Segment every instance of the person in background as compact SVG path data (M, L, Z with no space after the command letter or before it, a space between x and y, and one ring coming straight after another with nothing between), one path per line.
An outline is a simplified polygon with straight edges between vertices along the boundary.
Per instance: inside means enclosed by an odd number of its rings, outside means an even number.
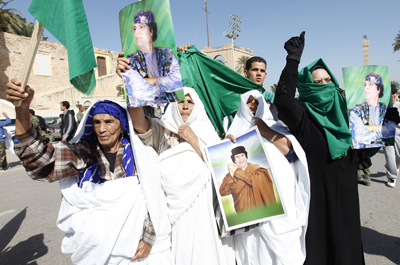
M77 128L77 126L75 120L75 115L73 110L69 110L70 105L68 101L62 101L60 104L60 109L63 113L62 114L60 127L62 139L63 142L67 142L72 139L74 135Z
M396 181L400 166L400 126L398 123L396 126L395 138L395 142L393 146L386 146L383 148L386 160L385 166L387 170L386 173L388 180L386 186L393 188L395 187ZM398 95L398 89L393 83L391 86L392 99L393 107L397 108L400 112L400 104Z
M76 115L76 119L78 123L78 125L81 121L84 115L85 111L85 110L84 106L79 106L79 111Z
M246 77L255 83L261 86L262 86L265 79L267 75L266 69L267 67L267 63L265 59L261 57L255 56L247 60L246 65L246 67L244 71L244 76ZM266 102L269 107L273 117L275 121L278 121L278 115L276 107L270 99L266 99ZM264 88L263 89L263 94L266 92Z
M1 170L5 171L6 170L10 169L11 167L8 166L6 154L5 137L6 139L5 133L3 127L7 126L7 125L11 124L11 120L8 116L6 112L1 113L4 114L2 115L7 119L4 121L0 121L0 162Z
M41 134L40 122L38 117L35 116L35 111L33 109L29 109L30 117L31 122L33 126L36 130L37 132Z

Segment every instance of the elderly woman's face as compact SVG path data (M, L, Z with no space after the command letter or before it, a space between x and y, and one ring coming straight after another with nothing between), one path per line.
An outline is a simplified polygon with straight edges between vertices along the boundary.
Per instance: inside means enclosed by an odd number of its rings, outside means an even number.
M364 90L365 96L367 100L379 100L379 92L380 92L376 84L375 83L376 80L375 77L371 77L370 80L371 81L365 81L364 86Z
M257 99L252 96L250 96L246 104L251 112L252 112L253 115L255 115L259 104L259 101Z
M332 78L331 77L325 69L317 69L312 72L312 74L313 82L317 84L327 84L332 82Z
M144 23L135 23L134 26L134 34L135 40L138 46L142 49L142 47L146 47L148 44L153 42L152 39L153 33L148 25Z
M187 94L185 95L185 99L184 101L180 101L177 103L179 111L183 121L186 122L188 119L193 110L195 104L189 94Z
M106 152L115 152L118 150L121 132L123 131L119 120L113 116L108 114L100 113L93 116L93 129L95 132L99 142Z

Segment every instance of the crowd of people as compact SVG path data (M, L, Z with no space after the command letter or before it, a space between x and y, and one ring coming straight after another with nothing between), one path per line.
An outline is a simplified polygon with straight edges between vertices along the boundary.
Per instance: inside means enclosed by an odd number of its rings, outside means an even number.
M277 86L274 103L268 102L259 91L253 90L241 95L241 103L226 136L235 143L235 135L257 126L263 139L263 144L272 154L270 163L276 164L280 171L281 199L285 202L286 216L260 223L255 229L222 238L216 223L214 209L217 194L232 194L236 207L253 207L258 203L256 197L275 199L269 174L247 161L247 152L243 146L232 150L232 163L219 191L214 191L210 167L207 162L205 147L221 141L208 117L202 102L193 88L184 87L185 100L177 102L171 102L160 119L146 116L143 107L122 107L116 102L105 100L96 102L85 112L78 115L79 127L74 129L75 119L67 101L60 104L63 115L63 138L61 143L46 142L30 120L29 109L35 91L28 86L22 88L19 80L13 78L7 85L7 101L22 100L21 106L15 108L17 121L14 139L15 151L30 177L36 180L59 181L62 194L62 202L57 224L66 235L62 243L62 252L72 253L73 264L175 264L179 265L198 264L232 265L239 264L317 264L356 265L365 263L361 235L359 200L357 186L357 157L351 147L352 141L346 104L336 78L321 58L297 72L305 44L305 32L291 38L283 45L287 53L286 62ZM260 57L252 57L246 65L245 76L261 86L266 76L266 61ZM393 153L398 157L397 145L394 149L385 146L389 181L394 187L399 165ZM130 59L119 57L117 73L131 69ZM256 191L251 182L265 183L266 190ZM242 192L251 199L243 201ZM296 86L300 96L295 98Z

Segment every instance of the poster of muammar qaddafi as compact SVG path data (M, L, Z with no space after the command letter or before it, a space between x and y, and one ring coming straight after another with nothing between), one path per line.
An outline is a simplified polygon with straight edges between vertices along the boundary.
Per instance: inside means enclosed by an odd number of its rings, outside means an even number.
M130 69L122 73L123 78L125 82L125 97L128 107L135 107L149 105L155 105L184 100L183 86L176 51L176 47L169 2L168 0L143 0L130 5L122 9L119 13L120 29L122 48L124 55L129 61Z

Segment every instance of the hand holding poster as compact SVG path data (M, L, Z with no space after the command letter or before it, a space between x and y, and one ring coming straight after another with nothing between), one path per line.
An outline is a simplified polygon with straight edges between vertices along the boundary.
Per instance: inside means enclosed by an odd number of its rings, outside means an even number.
M269 163L268 152L264 147L261 136L257 127L247 131L236 138L236 144L228 140L223 141L218 144L208 147L208 157L212 168L214 183L226 230L229 231L269 220L273 218L285 216L284 206L281 200L278 183L275 180L275 174L271 164Z
M349 118L349 126L352 136L352 148L356 149L380 147L389 145L389 139L394 137L396 124L393 122L385 119L386 110L391 103L391 93L389 73L387 66L361 66L344 68L343 69L344 84L346 89L346 96Z
M177 56L169 2L168 0L160 0L146 1L144 0L130 5L121 10L119 14L122 48L125 56L129 59L131 68L122 74L125 81L125 94L128 107L134 107L159 104L183 100L184 98L182 87L183 87Z

